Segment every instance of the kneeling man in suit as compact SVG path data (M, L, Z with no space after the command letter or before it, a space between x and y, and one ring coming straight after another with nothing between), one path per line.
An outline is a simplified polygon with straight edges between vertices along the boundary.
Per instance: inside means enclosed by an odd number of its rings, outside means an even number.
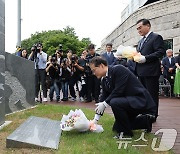
M96 103L97 107L95 110L96 112L93 122L97 123L100 118L103 114L106 107L109 106L111 107L115 118L115 122L112 130L118 133L115 137L119 137L121 133L128 136L133 136L132 130L141 129L145 129L149 132L151 132L152 126L152 121L154 120L156 111L156 107L155 103L149 93L140 82L133 73L131 73L128 69L123 66L119 65L112 66L108 66L106 60L100 57L94 57L90 62L90 67L92 71L97 78L101 78L102 88L102 94L100 99L100 103Z

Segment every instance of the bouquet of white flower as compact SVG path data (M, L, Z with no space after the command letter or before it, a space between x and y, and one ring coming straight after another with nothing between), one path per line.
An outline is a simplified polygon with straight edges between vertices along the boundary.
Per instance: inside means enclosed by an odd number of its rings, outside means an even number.
M62 119L61 120L61 125L60 123L61 128L63 131L67 131L76 130L80 132L90 131L99 133L104 131L103 127L100 125L98 125L94 123L93 122L88 120L82 110L75 109L77 110L73 111L71 110L68 115L63 115Z
M140 52L137 52L136 48L130 46L126 46L126 47L121 45L117 48L117 52L113 55L115 55L115 57L121 56L128 59L129 60L135 60L133 61L138 62L139 61L141 56L142 56Z

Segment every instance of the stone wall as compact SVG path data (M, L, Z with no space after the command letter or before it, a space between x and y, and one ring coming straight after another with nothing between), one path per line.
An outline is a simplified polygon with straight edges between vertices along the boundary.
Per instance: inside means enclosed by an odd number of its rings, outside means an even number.
M11 54L9 53L5 53L5 103L5 114L20 110L28 108L34 106L35 104L34 100L35 96L35 77L34 62L28 60Z
M173 39L173 49L176 54L180 48L180 0L163 0L150 4L138 9L138 10L131 15L118 27L109 35L104 39L103 39L101 48L104 49L106 43L112 42L115 49L120 45L136 45L141 37L138 34L136 29L136 25L135 25L138 20L142 18L146 18L150 20L152 27L152 31L161 35L162 35L164 40L171 39Z
M4 53L5 49L5 2L4 0L0 0L0 125L2 125L5 121L5 109L4 92L4 77L5 61Z

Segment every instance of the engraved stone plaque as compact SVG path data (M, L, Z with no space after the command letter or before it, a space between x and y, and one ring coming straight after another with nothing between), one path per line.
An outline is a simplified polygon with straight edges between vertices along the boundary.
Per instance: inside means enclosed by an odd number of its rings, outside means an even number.
M42 118L33 116L31 116L22 124L11 134L7 137L6 142L6 147L9 148L22 148L43 147L47 148L58 149L59 142L61 135L62 129L61 131L60 124L61 123L60 121L52 120L46 118Z
M5 55L4 57L5 50L5 2L4 0L0 0L0 125L4 124L5 120L5 107L4 90L4 86L5 80L4 76L5 68Z

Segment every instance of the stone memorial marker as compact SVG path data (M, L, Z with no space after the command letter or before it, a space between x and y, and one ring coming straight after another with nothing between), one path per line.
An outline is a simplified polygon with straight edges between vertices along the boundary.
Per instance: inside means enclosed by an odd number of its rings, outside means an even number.
M22 148L43 147L47 148L58 149L59 142L61 135L62 130L60 128L60 121L52 120L46 118L42 118L33 116L31 116L11 134L7 137L6 142L6 147L9 148Z
M4 76L5 68L5 55L4 57L5 49L5 2L4 0L0 0L0 127L3 123L4 125L5 119L5 107L4 90L4 86L5 80Z

